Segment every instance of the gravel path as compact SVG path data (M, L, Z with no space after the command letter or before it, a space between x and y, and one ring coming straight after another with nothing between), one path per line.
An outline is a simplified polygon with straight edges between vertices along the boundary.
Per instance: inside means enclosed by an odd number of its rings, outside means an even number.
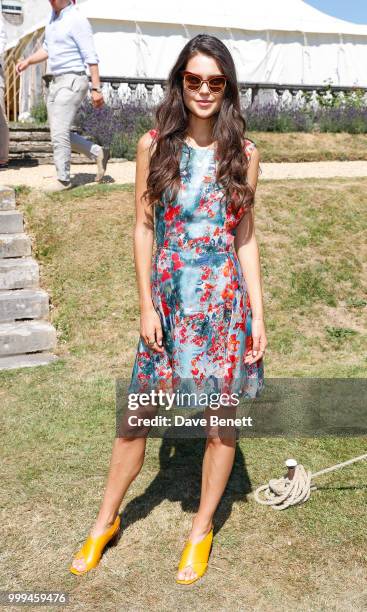
M260 180L266 179L277 180L285 179L351 177L367 177L367 161L331 161L325 162L277 163L261 163L261 171ZM40 165L33 167L20 167L0 171L0 184L9 186L24 185L45 190L51 185L55 177L54 165ZM135 162L109 162L105 182L116 183L133 183L135 179ZM95 164L72 165L71 167L75 177L72 181L76 184L88 184L93 182L95 178Z

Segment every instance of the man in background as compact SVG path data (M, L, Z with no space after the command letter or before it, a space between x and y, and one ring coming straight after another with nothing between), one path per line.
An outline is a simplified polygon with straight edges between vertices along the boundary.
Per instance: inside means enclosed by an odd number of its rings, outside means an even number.
M49 0L53 10L45 31L45 39L42 47L25 60L18 63L16 69L19 74L31 65L39 63L48 59L52 78L49 88L47 100L47 108L57 176L57 181L51 190L60 191L71 187L70 172L71 149L85 155L97 163L97 182L101 181L105 173L109 154L102 147L87 140L71 130L78 108L87 95L89 87L89 81L85 66L89 67L92 84L92 100L94 108L101 108L104 102L101 90L98 64L99 60L94 45L92 29L88 20L79 13L72 0Z
M3 66L4 56L7 39L5 29L5 25L1 10L0 11L0 170L7 168L8 164L9 144L9 132L5 109L5 80Z

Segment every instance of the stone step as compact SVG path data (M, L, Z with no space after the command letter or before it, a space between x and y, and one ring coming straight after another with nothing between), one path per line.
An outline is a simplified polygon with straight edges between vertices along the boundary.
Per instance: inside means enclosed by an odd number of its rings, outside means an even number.
M5 211L12 210L16 208L15 193L14 189L7 187L0 186L0 211Z
M0 259L0 290L4 290L28 288L38 288L39 284L39 264L31 257L27 257L23 258L18 258Z
M30 353L26 354L9 356L5 357L0 357L0 370L4 370L20 368L27 367L33 367L41 365L47 365L59 359L59 357L51 353L47 352L37 352L35 353Z
M6 210L4 211L0 211L0 234L9 233L19 233L23 232L23 213L19 211L15 210Z
M57 337L55 328L47 321L37 320L33 321L5 323L0 324L0 357L3 357L20 354L31 353L39 351L51 350L56 347Z
M15 130L10 127L10 132L11 136L10 141L10 148L15 143L22 142L20 143L27 142L38 142L42 141L46 142L51 142L50 134L49 129L43 130Z
M9 149L9 153L17 153L40 152L52 152L52 145L50 141L42 140L37 139L36 141L28 142L24 141L16 142L11 142Z
M18 257L31 256L32 244L30 237L27 234L23 233L18 233L14 234L0 234L0 258Z
M0 291L0 323L5 322L9 322L22 319L42 319L47 318L49 311L49 297L46 291L39 289L18 289L9 291Z
M25 153L9 153L10 167L14 168L20 165L25 165L30 164L28 165L32 167L37 161L37 165L54 165L52 153L48 152L32 152L32 151ZM89 158L81 154L72 153L71 158L71 164L84 165L93 163ZM117 161L127 161L121 158Z

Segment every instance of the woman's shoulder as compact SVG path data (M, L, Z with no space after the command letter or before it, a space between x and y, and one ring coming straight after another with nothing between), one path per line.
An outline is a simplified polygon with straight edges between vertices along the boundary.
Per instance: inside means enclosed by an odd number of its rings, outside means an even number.
M148 131L141 135L137 143L137 147L138 151L144 151L150 148L151 145L155 139L156 135L156 130L153 130L153 129Z
M257 149L256 145L254 141L246 137L244 140L244 150L246 155L248 159L251 157L252 152L256 149Z
M147 133L147 134L151 140L151 142L153 142L157 140L159 134L159 130L155 128L151 128Z
M248 161L249 162L254 152L255 151L256 151L258 166L258 176L262 173L262 169L259 163L260 161L259 153L256 145L254 141L248 138L244 138L244 150L246 157ZM255 161L256 163L256 158Z

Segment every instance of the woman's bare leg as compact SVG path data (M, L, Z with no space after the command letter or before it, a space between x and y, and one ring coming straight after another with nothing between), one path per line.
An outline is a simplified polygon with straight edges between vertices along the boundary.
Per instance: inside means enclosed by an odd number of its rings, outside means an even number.
M234 460L236 444L236 437L225 438L212 437L207 439L203 462L201 494L199 509L192 522L192 527L189 538L193 543L198 542L204 538L211 529L213 516L225 489L229 477L232 470ZM189 566L177 574L177 578L187 580L194 578L196 574L192 568Z
M146 442L146 437L125 438L121 437L114 440L107 482L103 499L96 521L90 533L93 537L97 537L107 530L114 522L118 513L121 503L131 483L139 473L144 461ZM82 572L85 568L85 563L83 559L75 559L71 565Z

